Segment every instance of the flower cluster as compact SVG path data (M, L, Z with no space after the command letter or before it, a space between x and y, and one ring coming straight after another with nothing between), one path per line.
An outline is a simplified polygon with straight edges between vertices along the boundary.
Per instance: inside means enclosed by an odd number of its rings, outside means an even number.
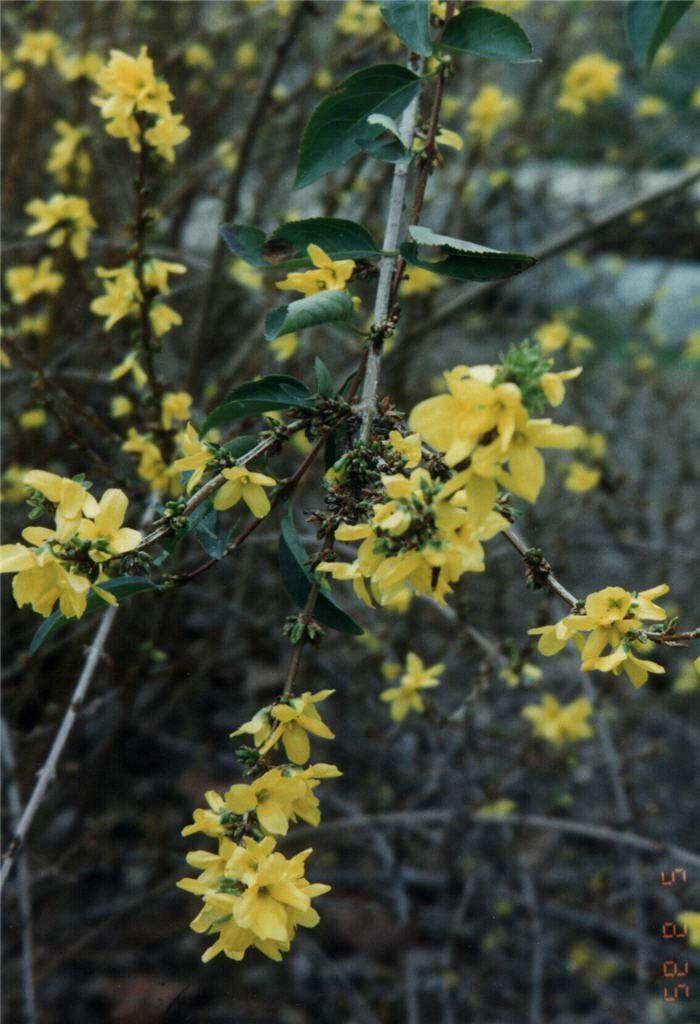
M83 126L74 126L65 120L59 119L54 122L54 129L58 137L52 146L44 168L54 177L59 186L66 187L70 185L73 175L78 188L84 187L88 180L92 171L92 162L89 154L83 146L84 141L89 134L89 130Z
M569 640L573 640L581 654L581 667L583 671L611 672L617 675L624 671L637 688L647 681L649 673L664 673L663 667L655 662L637 657L635 651L647 643L647 634L655 629L643 626L644 621L663 623L667 618L666 611L653 601L668 592L668 585L662 584L654 588L637 593L612 586L587 596L582 610L569 615L555 624L529 630L530 634L539 635L538 650L549 657L562 650Z
M174 98L166 82L156 79L152 60L148 56L147 47L142 46L136 59L120 50L111 50L109 61L95 77L102 94L92 97L92 102L100 109L102 116L108 122L106 130L113 137L126 139L132 152L140 152L142 142L153 148L159 156L171 164L174 160L174 148L189 137L190 130L182 125L183 115L174 115L169 104Z
M560 746L567 742L572 742L588 738L593 734L588 719L594 708L588 699L581 698L565 705L560 704L556 697L550 694L545 694L541 705L531 704L523 708L521 714L533 724L533 736L539 737L556 746Z
M386 688L380 695L381 700L390 703L390 716L395 721L402 721L411 709L421 713L424 709L424 704L419 692L420 690L433 688L439 685L439 678L444 670L444 665L440 663L426 668L421 659L412 652L408 652L406 659L405 670L398 681L398 686Z
M298 698L286 697L264 708L231 735L252 734L256 749L245 747L237 753L253 777L251 782L233 785L223 796L214 790L204 794L208 806L194 811L193 823L182 830L183 836L201 832L218 841L218 852L196 851L187 855L187 862L202 873L196 879L184 878L177 886L202 898L204 907L190 925L195 932L218 936L201 958L206 962L221 952L231 959L241 960L251 946L278 961L288 951L298 926L314 927L320 920L310 901L330 890L328 885L309 882L305 876L305 862L312 851L307 849L289 859L276 850L275 835L286 835L290 824L300 819L316 827L320 821L319 801L313 792L323 779L338 777L341 773L334 765L322 763L301 767L311 756L307 731L329 739L334 736L321 719L314 705L333 693L327 690L314 694L307 692ZM266 757L281 740L290 763L271 766Z
M46 201L37 198L30 201L25 208L27 213L36 220L26 230L26 234L31 237L49 232L48 244L52 249L67 244L75 259L81 260L87 258L87 249L91 233L97 225L91 214L88 202L84 197L56 193Z
M43 257L37 265L19 265L7 269L5 276L5 282L10 293L12 302L16 304L25 304L33 297L40 294L55 295L61 288L65 279L64 275L53 269L53 257Z
M29 545L11 544L0 546L0 572L14 572L13 593L19 607L29 604L37 613L45 617L51 613L57 600L63 616L80 618L85 611L88 594L91 589L107 602L116 603L113 595L98 585L107 578L100 567L102 563L133 550L141 541L141 532L123 526L128 504L127 496L119 489L107 489L99 502L90 494L83 480L65 478L39 469L25 473L23 484L34 492L33 505L39 515L48 501L54 514L54 529L32 526L25 528L22 535Z
M607 60L601 53L590 53L582 56L569 67L564 76L561 93L557 102L558 108L580 116L586 112L589 104L596 104L617 93L619 89L618 79L622 69L618 62Z
M498 86L492 85L483 85L469 107L469 120L467 126L469 132L483 142L487 142L492 138L496 131L506 125L516 117L519 111L519 105L517 100L504 94Z
M182 316L163 302L150 303L154 295L167 295L170 291L168 274L185 274L187 269L183 264L153 258L145 261L141 270L142 290L137 273L137 268L133 262L111 269L96 267L96 273L104 282L104 293L92 301L90 308L93 313L106 318L104 326L107 331L126 316L138 314L144 302L148 304L148 313L152 331L159 338L172 327L182 324Z

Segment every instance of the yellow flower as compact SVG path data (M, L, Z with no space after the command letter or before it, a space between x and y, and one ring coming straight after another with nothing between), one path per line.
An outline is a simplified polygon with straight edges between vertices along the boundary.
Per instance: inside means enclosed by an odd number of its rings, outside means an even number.
M694 663L689 659L683 662L675 679L673 685L673 693L689 693L700 689L700 657Z
M144 262L143 269L143 278L144 286L148 289L156 289L161 295L170 293L170 286L168 278L168 274L183 274L187 272L186 266L182 264L152 258Z
M48 242L50 247L55 248L62 245L66 242L75 258L81 260L87 257L87 247L91 232L97 225L92 217L87 200L79 196L56 193L47 201L35 199L26 204L25 211L37 221L26 229L27 236L34 236L50 231Z
M314 83L317 88L324 91L329 89L333 83L333 77L331 71L325 68L321 68L314 74Z
M110 380L114 381L124 376L128 373L132 374L133 379L135 386L139 389L143 387L147 380L147 376L138 359L138 354L136 350L132 350L121 363L114 367L110 373Z
M110 409L110 413L112 417L117 418L128 415L133 411L133 404L127 396L122 395L118 395L111 398Z
M61 40L54 32L47 30L34 32L26 32L14 51L14 58L19 62L29 63L36 67L44 67L52 56L61 49Z
M567 705L561 705L553 695L545 694L541 705L528 705L522 709L521 714L533 723L533 735L542 738L556 746L560 746L566 742L572 742L590 737L593 731L587 720L593 709L592 704L586 698L581 698Z
M107 317L104 328L107 332L120 320L133 313L138 312L140 304L143 300L138 281L131 264L127 264L121 267L109 269L96 267L96 274L103 279L104 294L93 300L90 305L90 309L95 315ZM122 375L113 372L112 379Z
M215 62L210 50L202 44L198 43L192 43L185 47L183 51L183 55L184 63L189 67L200 67L208 71L213 67Z
M190 407L192 403L192 396L186 392L167 392L162 396L161 407L161 422L163 427L167 430L171 429L174 420L187 420L190 414Z
M438 145L447 146L448 148L452 148L458 151L461 151L463 147L463 141L457 132L445 128L441 128L436 136L435 141Z
M398 430L394 430L389 433L388 438L391 447L397 451L405 461L405 468L412 469L418 466L422 456L420 434L414 433L404 436Z
M478 815L482 817L497 817L506 816L512 813L517 806L513 800L506 798L502 798L490 803L481 805L477 810Z
M26 80L26 75L24 69L18 67L10 68L3 70L2 81L3 89L9 92L15 92L22 88Z
M296 698L288 698L276 704L263 708L251 719L230 735L234 736L246 733L252 734L255 746L260 748L260 754L264 755L278 743L281 738L287 757L295 764L303 764L309 759L310 753L309 732L322 738L333 739L334 735L321 719L315 705L329 697L335 691L326 689L315 693L308 691Z
M191 472L186 489L189 494L201 480L213 455L211 449L199 439L198 433L191 423L188 423L186 431L178 436L178 440L184 454L181 458L172 463L171 469L175 472Z
M276 283L276 287L283 289L291 289L299 291L308 296L323 290L342 290L352 275L355 267L354 261L350 260L333 261L318 245L312 244L307 247L308 255L316 269L312 271L290 273L282 280Z
M222 473L226 480L215 496L213 505L216 510L225 510L235 505L242 499L256 518L264 518L269 512L271 507L269 499L264 491L264 487L272 487L276 485L274 478L248 469L242 466L235 466L223 470Z
M362 38L373 36L381 30L382 23L379 5L369 0L345 0L340 13L336 19L336 26L339 32L349 35L353 35Z
M401 294L405 296L427 294L433 289L445 283L439 276L428 270L413 267L408 269L403 275L401 285Z
M166 304L161 302L157 302L149 308L149 317L154 334L159 338L173 326L178 326L182 324L182 316Z
M242 286L253 289L261 289L264 284L264 279L262 273L249 265L242 259L236 258L231 264L229 268L229 275Z
M24 478L29 470L16 464L11 464L4 471L0 483L0 500L13 505L23 503L27 497L27 488L24 482Z
M44 409L39 407L27 410L21 413L19 417L19 424L21 428L26 430L42 428L46 423L46 413Z
M248 70L255 65L257 57L257 50L256 46L253 42L247 41L239 44L234 52L234 65L241 70Z
M622 69L618 62L607 60L601 53L588 53L579 58L567 69L563 80L562 91L557 102L558 108L579 115L586 113L588 104L600 103L608 97L617 94L619 90L618 79Z
M89 557L96 562L106 561L114 555L123 554L135 548L141 541L142 535L139 531L122 526L128 505L128 498L120 489L107 489L98 503L98 509L92 519L81 519L78 530L78 536L94 545L90 550Z
M406 657L405 673L401 676L398 687L391 687L383 691L380 695L380 700L391 703L390 714L394 721L402 721L409 711L413 709L420 713L424 710L424 704L418 691L438 686L440 681L439 677L445 669L442 663L426 668L420 658L410 651Z
M30 470L24 478L25 486L37 491L56 506L55 510L58 540L67 541L76 533L82 514L93 518L99 507L95 499L80 482L41 470Z
M303 780L293 775L285 776L280 769L271 769L249 784L232 785L225 797L225 806L236 814L255 813L262 828L269 833L285 835L294 815L293 806L296 801L308 795L308 787Z
M75 164L79 185L83 187L93 167L88 153L79 151L82 142L89 133L88 129L83 126L73 126L67 121L60 119L54 122L54 130L59 137L52 147L45 165L45 169L54 176L60 185L67 185L70 180L68 169Z
M87 577L67 571L59 561L47 550L31 549L21 544L0 545L0 572L12 572L16 574L13 580L13 595L19 608L28 604L41 616L46 617L51 614L57 600L62 614L67 617L81 617L86 607L87 597L91 584Z
M696 911L684 911L676 916L676 921L688 932L687 936L689 945L696 948L700 947L700 912Z
M535 340L538 341L544 352L547 353L561 349L566 344L570 337L571 331L567 324L557 318L543 325L534 333Z
M181 124L184 115L174 115L170 114L157 120L155 126L147 130L144 135L145 141L156 149L157 154L169 163L173 163L175 158L174 147L180 144L190 136L190 129Z
M41 259L37 265L22 265L9 268L5 275L5 282L11 294L12 302L16 304L24 304L35 295L43 293L54 295L59 291L63 284L65 279L63 274L53 270L53 261L51 257L46 257Z
M122 451L133 452L139 455L140 459L137 471L140 478L150 483L153 491L166 493L177 494L181 491L176 475L171 472L166 465L160 450L149 436L139 434L134 428L130 428L127 435L127 439L122 446Z
M515 98L505 95L497 85L483 85L469 107L469 120L467 125L468 131L475 135L483 142L488 142L498 129L502 127L515 118L519 111L519 104Z
M540 379L540 384L545 395L550 404L556 407L563 402L565 395L565 387L564 382L578 377L582 371L582 367L577 367L566 371L554 372L545 372Z
M292 332L278 337L269 343L269 349L273 352L277 362L285 362L297 351L299 343L297 332Z
M658 117L667 111L667 104L660 98L652 95L648 95L643 97L637 102L634 113L636 117L641 119Z
M664 669L655 662L637 658L630 641L635 639L635 631L641 631L643 620L660 622L666 620L666 611L653 601L668 592L668 586L664 584L635 594L618 587L609 587L589 595L586 599L583 613L570 614L556 624L528 630L531 635L539 635L538 650L547 657L557 653L573 638L581 654L581 667L583 671L613 672L616 676L623 670L637 688L645 683L650 673L663 673ZM611 653L602 655L607 646L611 648ZM590 634L584 641L582 633Z
M570 465L568 474L564 482L564 487L568 490L574 493L585 493L595 488L599 483L601 476L601 472L599 469L590 467L578 460L573 460Z
M102 57L94 51L88 51L84 53L71 55L59 53L54 55L54 62L59 73L66 81L75 81L80 78L95 79L103 65Z

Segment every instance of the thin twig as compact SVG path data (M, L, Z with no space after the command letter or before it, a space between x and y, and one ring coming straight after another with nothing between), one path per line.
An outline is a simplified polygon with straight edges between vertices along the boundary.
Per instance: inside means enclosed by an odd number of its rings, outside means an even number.
M529 1024L542 1024L542 1010L544 971L544 939L542 921L531 873L523 858L521 858L520 869L524 899L530 919L531 933L531 972L530 987Z
M55 778L59 761L85 699L117 612L117 607L111 605L104 614L89 650L82 670L67 709L44 764L38 773L34 788L21 816L4 857L0 871L0 892L9 875L36 814L44 799L51 784Z

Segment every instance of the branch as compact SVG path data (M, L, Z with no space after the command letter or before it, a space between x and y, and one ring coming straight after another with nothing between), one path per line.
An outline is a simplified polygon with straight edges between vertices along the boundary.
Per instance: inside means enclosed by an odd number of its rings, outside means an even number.
M670 196L685 190L700 180L700 171L694 170L681 174L671 183L648 192L636 198L616 205L592 218L584 225L563 231L533 250L532 255L540 262L557 255L628 215L632 211L650 206ZM453 300L445 302L434 315L406 334L397 350L405 354L406 346L419 339L424 339L429 331L450 321L456 314L460 313L475 300L487 294L508 281L495 281L460 290Z
M11 871L23 842L56 774L58 765L65 746L83 704L118 609L113 605L105 612L91 645L81 673L62 721L44 764L38 773L36 783L15 830L3 860L0 872L0 892Z

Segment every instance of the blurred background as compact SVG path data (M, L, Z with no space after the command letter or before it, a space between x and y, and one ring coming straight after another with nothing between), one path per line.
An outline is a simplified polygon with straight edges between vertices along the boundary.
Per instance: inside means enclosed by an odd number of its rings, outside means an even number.
M298 934L282 965L251 951L243 962L199 962L206 942L187 928L198 901L173 887L195 842L179 836L206 789L224 790L240 776L228 733L279 692L289 655L281 624L296 610L280 584L274 519L231 558L176 592L139 596L121 608L85 707L28 842L37 998L41 1024L248 1024L477 1022L481 1024L699 1024L700 950L661 939L662 922L700 906L700 873L688 867L685 886L662 888L658 872L680 866L666 857L563 831L473 820L476 810L506 810L613 827L697 851L700 678L686 649L656 651L666 670L637 692L625 677L595 675L601 710L592 739L558 748L536 738L520 711L549 692L568 703L583 693L575 651L543 660L526 632L563 614L546 594L527 590L521 564L504 540L489 543L486 574L462 578L448 611L417 598L404 613L368 612L341 584L343 603L367 630L359 639L334 634L304 657L301 689L337 688L323 713L338 739L314 742L314 760L334 761L345 774L321 787L324 821L318 830L290 830L283 852L314 846L308 877L334 886L318 903L322 923ZM514 14L542 62L513 66L456 55L440 122L463 140L462 150L442 146L443 165L430 180L421 222L450 236L541 256L539 266L511 281L475 287L412 272L401 288L402 320L383 366L383 388L404 411L440 387L440 373L460 363L495 362L511 343L535 337L561 368L584 365L555 418L588 431L582 451L547 454L548 481L535 509L525 505L517 526L577 597L610 585L642 590L666 581L682 629L698 625L700 266L698 186L676 187L700 162L700 6L695 3L663 45L651 71L636 68L624 32L622 2L512 2L487 5ZM69 286L23 304L4 294L4 320L22 354L4 370L2 501L5 542L16 542L26 523L22 471L39 467L129 491L135 526L151 490L120 445L133 421L112 401L132 386L109 376L131 346L125 321L107 333L88 305L103 288L93 268L123 262L130 246L134 160L123 140L108 137L91 99L96 71L114 47L135 55L144 44L192 134L152 182L149 204L157 211L148 250L187 266L168 299L184 321L165 338L157 366L171 390L191 392L195 424L237 383L265 373L292 373L311 385L314 354L341 380L357 363L358 340L343 329L324 325L280 344L262 341L262 320L281 299L273 280L215 247L222 218L272 230L285 220L322 215L357 219L381 242L392 166L361 156L307 189L291 191L299 136L314 106L343 78L369 63L406 60L373 2L89 2L3 3L3 271L46 256L45 237L27 237L26 203L62 191L87 196L96 225L85 262L53 253ZM40 619L15 605L5 585L4 721L16 768L4 777L26 800L69 699L97 623L90 615L55 633L31 659L27 649ZM425 714L394 725L379 698L390 665L410 652L447 668ZM4 913L5 1020L22 1021L21 930L13 886ZM566 77L574 63L589 55L611 86L577 112ZM311 552L316 531L303 515L321 505L320 471L307 476L296 500L298 526ZM690 1000L665 1001L662 963L671 955L689 964ZM55 151L58 121L85 128L70 154ZM269 463L277 479L291 472L302 458L295 448ZM193 542L178 555L185 569L203 559ZM373 282L358 288L370 317ZM336 825L362 813L378 820Z

